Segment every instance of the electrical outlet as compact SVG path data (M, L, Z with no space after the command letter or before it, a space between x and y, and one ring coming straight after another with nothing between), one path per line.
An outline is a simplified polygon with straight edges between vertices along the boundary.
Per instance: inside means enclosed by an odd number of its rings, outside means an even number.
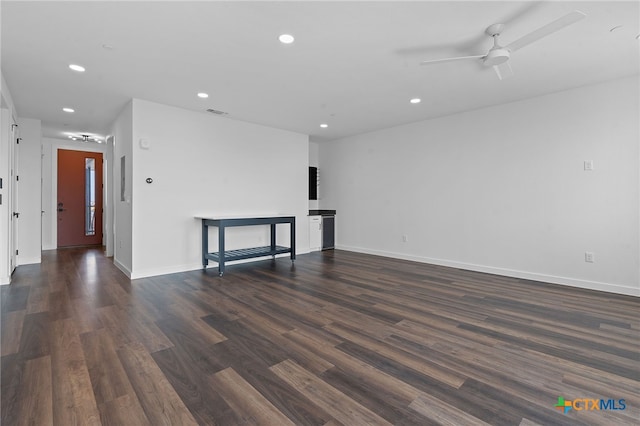
M408 242L408 238L407 235L402 235L402 240L404 243Z
M592 252L585 252L585 262L590 263L594 263L595 259L594 258L594 253Z
M587 171L593 171L594 169L594 164L593 160L585 160L584 163L584 170Z

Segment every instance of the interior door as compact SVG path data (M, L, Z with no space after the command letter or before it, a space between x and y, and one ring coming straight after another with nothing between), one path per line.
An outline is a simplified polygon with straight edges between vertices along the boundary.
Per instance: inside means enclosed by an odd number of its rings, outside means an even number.
M19 133L19 129L17 124L13 123L11 126L11 139L13 143L10 148L10 154L12 159L11 168L11 216L11 225L10 264L10 272L12 274L17 265L17 257L19 252L18 245L18 227L19 212L18 207L19 176L18 172L19 156L19 144L20 140Z
M103 162L102 153L58 149L57 219L57 247L64 247L102 244L102 219L103 187L102 183L103 175Z

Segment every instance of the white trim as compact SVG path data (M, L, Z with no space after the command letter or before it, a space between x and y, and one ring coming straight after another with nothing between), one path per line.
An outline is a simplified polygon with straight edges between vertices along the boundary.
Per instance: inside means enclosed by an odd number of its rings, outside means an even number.
M36 257L26 258L21 258L19 257L16 262L18 267L19 266L33 264L37 264L41 263L41 256Z
M202 268L202 264L191 264L189 265L180 265L168 267L158 268L149 269L149 270L138 271L132 274L130 278L133 280L138 279L151 277L169 274L178 273L197 270Z
M9 285L11 282L11 277L0 277L0 285Z
M116 259L114 258L113 262L116 267L120 270L130 279L132 279L132 274L130 270L120 262Z
M179 265L162 268L155 268L141 271L137 271L131 275L131 279L137 279L163 275L168 274L178 273L198 270L202 270L202 263L197 264ZM258 258L252 258L240 260L225 262L225 267L228 266L238 264L254 262L269 260L270 256L266 256ZM210 260L207 269L217 268L217 263ZM276 254L276 258L290 257L289 253ZM308 250L307 252L297 252L296 256L303 254L309 254Z
M74 142L62 139L48 138L43 138L43 143L47 143L51 142L51 203L49 207L50 214L49 218L51 230L51 244L53 247L48 246L41 249L48 250L57 249L57 230L58 226L57 217L57 200L58 178L58 150L62 149L65 150L90 152L101 153L103 156L103 183L105 190L103 193L103 227L102 246L106 245L106 237L104 227L110 213L107 204L113 201L106 198L107 179L106 168L112 166L107 163L107 154L108 146L105 144L95 144L82 142Z
M587 289L640 297L640 288L624 286L606 283L554 276L536 273L488 266L472 264L448 260L408 255L404 254L356 247L336 245L336 249L380 256L412 261L467 270L498 275L543 282Z

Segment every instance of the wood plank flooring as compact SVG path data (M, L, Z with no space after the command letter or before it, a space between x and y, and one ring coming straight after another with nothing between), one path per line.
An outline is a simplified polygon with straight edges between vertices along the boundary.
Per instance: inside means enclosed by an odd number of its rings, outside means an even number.
M83 248L43 252L43 264L18 267L12 285L1 287L1 416L3 425L437 425L640 425L640 299L341 251L328 251L299 256L293 267L288 258L229 266L223 279L212 269L129 281L98 248ZM625 400L625 410L569 410L566 414L555 407L560 396L567 400L590 399Z

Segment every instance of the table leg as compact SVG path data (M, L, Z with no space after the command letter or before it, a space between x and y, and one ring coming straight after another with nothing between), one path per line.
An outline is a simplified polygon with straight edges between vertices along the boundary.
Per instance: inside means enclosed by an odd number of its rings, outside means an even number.
M276 224L270 224L270 249L272 253L275 251L276 245ZM271 256L275 259L275 254Z
M208 264L208 258L207 260L206 256L208 253L208 227L205 223L205 220L203 218L202 223L202 259L203 269L207 269L206 268Z
M218 231L218 241L219 261L218 266L219 272L219 276L222 276L224 274L225 266L225 226L219 226Z
M294 217L292 221L290 224L290 239L291 257L292 263L296 258L296 242L295 244L296 239L295 228L296 228L295 223L295 219Z

